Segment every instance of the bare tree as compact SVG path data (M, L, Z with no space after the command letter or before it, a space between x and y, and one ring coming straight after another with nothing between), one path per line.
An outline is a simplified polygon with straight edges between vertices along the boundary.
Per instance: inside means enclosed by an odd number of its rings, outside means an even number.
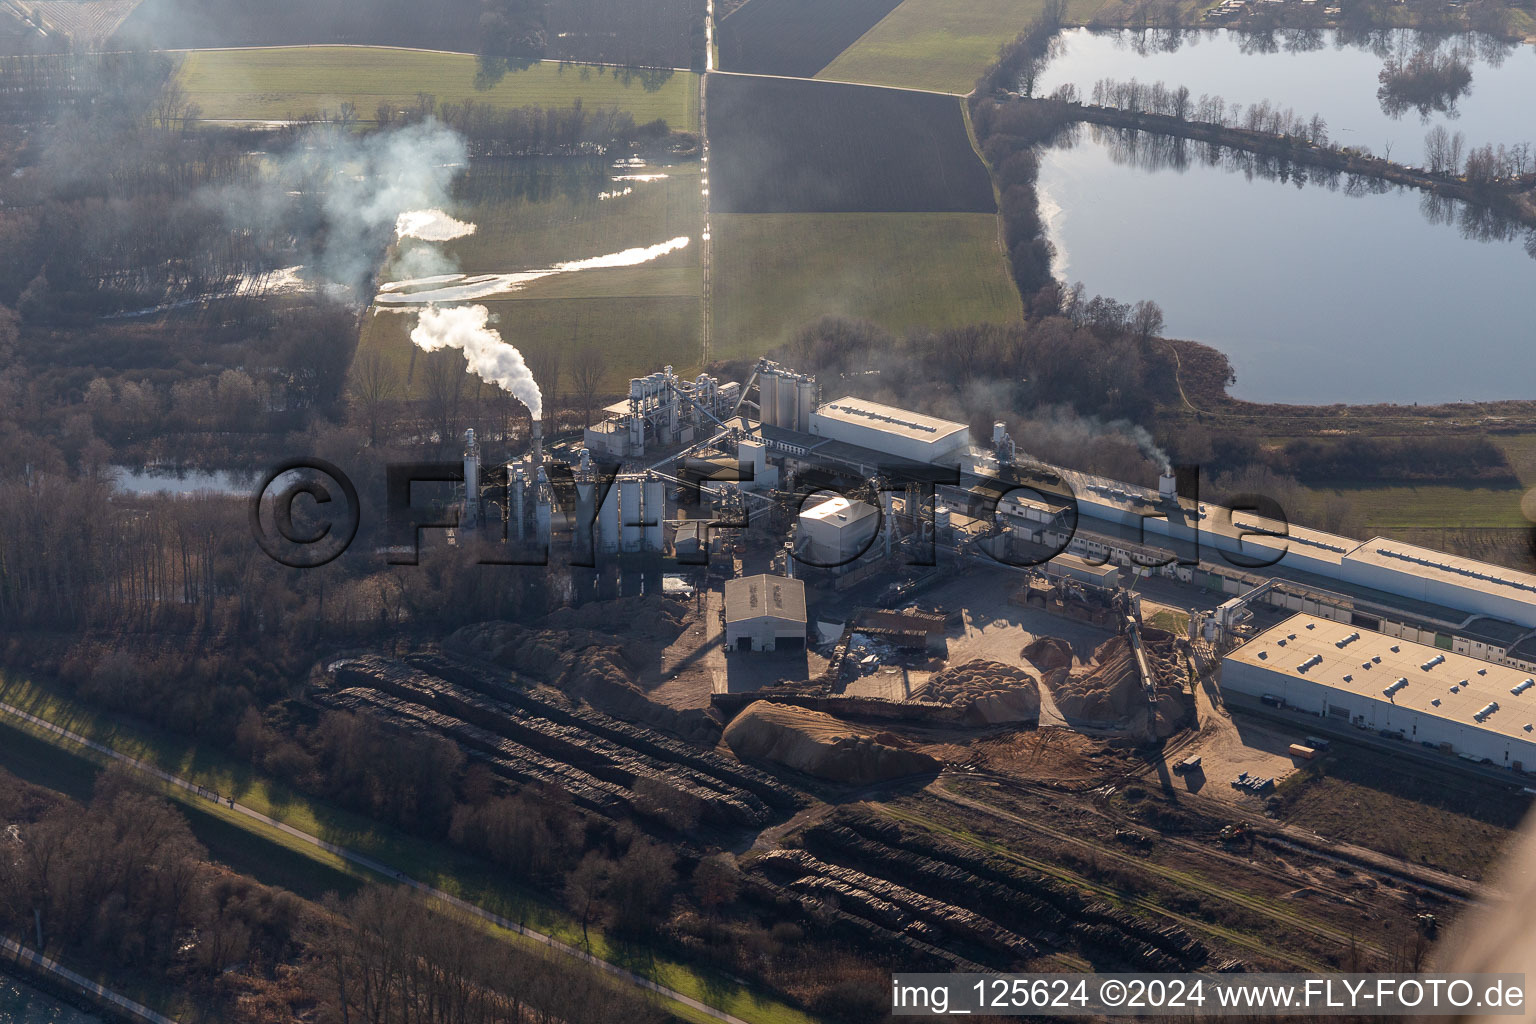
M380 421L385 404L399 396L400 386L399 376L393 365L377 349L370 349L359 356L354 367L350 389L354 400L358 405L368 425L370 443L376 443Z
M591 424L596 397L607 371L606 360L602 350L589 346L582 349L577 356L571 372L571 380L583 412L583 427Z
M450 444L459 433L462 401L467 374L460 354L450 349L425 355L422 377L422 391L428 425L437 435L439 446Z
M555 427L556 412L558 405L558 393L562 361L561 350L557 347L547 347L536 352L527 358L527 364L542 393L543 401L544 426L547 433L552 433Z

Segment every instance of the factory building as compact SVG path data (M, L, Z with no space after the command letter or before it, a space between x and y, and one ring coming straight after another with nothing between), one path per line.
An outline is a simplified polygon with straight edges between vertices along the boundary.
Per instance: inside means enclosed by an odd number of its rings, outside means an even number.
M1333 724L1354 726L1503 767L1536 770L1536 679L1523 670L1488 663L1450 651L1357 628L1350 624L1303 613L1294 615L1232 651L1223 659L1222 688L1321 716Z
M792 651L804 649L806 640L807 610L804 585L800 580L768 575L759 575L727 581L724 588L724 614L727 651Z
M1120 585L1120 571L1117 566L1103 562L1091 562L1067 552L1056 556L1044 565L1047 575L1056 578L1064 578L1106 589L1112 589Z
M969 445L969 429L966 424L945 420L863 399L847 397L817 407L809 416L808 432L812 435L883 453L913 462L929 465L954 465L960 462Z
M797 518L795 556L806 565L829 569L846 567L872 547L881 521L880 510L866 502L850 500L839 495L820 501L812 500Z
M721 382L706 373L691 381L678 377L668 365L662 371L631 380L628 398L605 408L605 419L584 431L584 446L597 457L619 459L643 456L651 448L692 443L723 427L724 420L735 412L742 391L736 382Z

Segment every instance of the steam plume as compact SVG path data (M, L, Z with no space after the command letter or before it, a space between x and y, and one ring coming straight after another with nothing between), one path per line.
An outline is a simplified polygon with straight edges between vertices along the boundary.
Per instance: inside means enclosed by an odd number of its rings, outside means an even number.
M542 416L542 394L520 352L501 338L498 332L489 327L489 310L481 304L448 308L431 306L421 310L418 325L411 333L411 340L424 351L431 352L446 348L458 349L463 352L470 370L486 381L500 386L522 402L535 420Z
M408 211L400 214L396 220L395 232L398 238L412 238L434 242L449 241L475 233L476 224L454 219L439 208Z
M209 204L224 211L236 230L258 232L280 230L312 247L301 259L312 275L357 295L367 294L367 286L385 250L395 236L404 215L436 214L442 217L411 221L423 230L444 231L462 224L439 212L449 206L452 179L469 159L463 137L432 119L396 129L359 136L331 124L306 128L286 151L265 163L262 177L252 184L217 190L204 197ZM418 257L409 269L421 271L432 261Z

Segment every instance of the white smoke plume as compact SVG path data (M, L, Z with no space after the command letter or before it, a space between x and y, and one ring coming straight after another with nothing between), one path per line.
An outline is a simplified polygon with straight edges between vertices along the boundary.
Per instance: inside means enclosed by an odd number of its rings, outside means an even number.
M434 266L416 277L396 280L382 285L374 301L380 306L419 305L439 302L470 301L504 295L521 290L531 282L556 275L599 269L637 266L688 247L689 236L680 236L652 246L633 248L586 259L562 262L546 268L502 274L454 275ZM397 270L404 262L397 261Z
M446 242L473 234L476 230L476 224L455 219L440 209L423 209L404 212L397 217L395 229L397 238L412 238L433 242Z
M502 339L498 332L489 327L490 313L485 306L472 305L447 308L430 306L421 310L418 325L411 333L411 341L427 353L451 347L462 351L470 369L486 381L500 386L522 402L535 420L542 416L542 394L520 352Z
M467 164L468 152L462 136L431 119L396 129L358 135L334 125L315 125L304 130L283 152L266 160L261 177L252 184L212 191L205 200L223 211L237 231L271 231L276 224L311 250L300 254L309 274L358 296L369 294L368 284L406 213L436 213L449 206L452 179ZM409 269L417 271L444 264L423 256L415 259ZM423 230L460 224L445 216L423 223Z

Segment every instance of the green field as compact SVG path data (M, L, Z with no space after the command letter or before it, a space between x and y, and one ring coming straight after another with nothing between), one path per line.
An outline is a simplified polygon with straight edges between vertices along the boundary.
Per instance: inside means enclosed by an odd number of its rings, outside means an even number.
M1536 434L1491 435L1490 439L1503 450L1521 485L1504 487L1471 487L1450 485L1394 486L1369 486L1337 489L1312 488L1311 493L1318 501L1331 494L1347 499L1369 533L1411 530L1524 529L1536 522Z
M615 170L602 161L548 161L498 163L478 161L458 190L454 216L478 225L475 232L442 248L467 274L504 273L545 268L687 237L689 245L637 266L597 268L559 274L528 283L523 289L476 302L492 310L498 332L533 362L541 351L559 350L563 360L561 392L568 390L572 358L585 347L597 348L607 359L607 387L621 389L629 379L671 364L681 373L697 369L701 353L702 289L699 240L703 229L698 162ZM413 312L375 312L366 319L358 352L376 349L386 354L407 386L407 398L419 398L418 361L408 335L417 322ZM614 176L666 174L655 181L613 181ZM630 194L601 199L599 195L631 188Z
M1019 34L1044 9L1044 0L906 0L819 73L817 78L969 94L981 73L997 59L999 48ZM1069 0L1067 17L1073 21L1086 22L1103 6L1104 0Z
M576 946L582 944L582 928L544 891L525 890L500 869L451 847L402 833L360 815L324 804L257 774L250 764L231 758L224 749L190 746L179 736L130 725L96 713L41 686L10 676L0 676L0 700L190 781L235 798L244 805L306 833L340 844L400 870L409 876ZM658 982L756 1024L811 1024L813 1019L786 1005L764 998L739 984L654 956L651 950L617 943L596 929L589 929L588 949L594 955L650 976ZM309 885L335 878L334 872L360 877L370 874L345 860L231 810L174 787L165 786L165 795L244 834L258 879L264 881L260 853L271 844L281 848L285 873L308 860L315 868ZM70 761L99 758L68 741L6 715L0 726L33 737L58 753L60 762L49 764L33 750L22 756L12 770L41 784L82 791L81 768ZM708 1022L707 1016L675 1003L665 1003L667 1010L686 1019ZM512 933L491 928L509 941L533 943Z
M757 355L786 341L797 329L825 314L867 318L897 333L920 326L939 328L979 322L1006 322L1021 317L1021 304L999 246L996 215L932 213L838 213L830 214L733 214L714 217L714 353L720 358Z
M1370 532L1420 528L1449 529L1486 528L1517 528L1531 525L1522 513L1523 488L1476 488L1446 485L1386 486L1332 490L1349 502ZM1314 489L1315 494L1329 494L1328 490Z
M353 102L361 120L372 120L381 101L403 106L414 101L419 93L431 93L440 102L471 100L507 109L526 106L567 107L578 99L589 108L617 107L632 114L639 124L660 118L676 129L698 129L698 82L692 73L675 73L652 89L638 77L620 78L627 72L601 67L542 62L520 71L510 71L493 84L477 82L476 56L374 47L305 46L263 49L190 51L185 55L178 80L208 120L278 120L340 109L342 102Z

